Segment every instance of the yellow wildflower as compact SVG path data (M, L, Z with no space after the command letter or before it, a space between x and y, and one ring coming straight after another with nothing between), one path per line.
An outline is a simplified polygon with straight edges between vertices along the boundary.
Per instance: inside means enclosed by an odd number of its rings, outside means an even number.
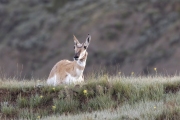
M157 71L157 68L154 68L155 71Z
M40 119L40 116L37 116L37 119Z
M56 108L56 106L52 106L52 109L55 110Z
M131 75L134 75L134 72L131 72Z
M154 106L154 109L156 109L156 106Z
M51 88L54 90L55 92L55 88Z
M42 94L40 97L41 98L43 98Z
M84 95L87 95L87 90L83 90Z

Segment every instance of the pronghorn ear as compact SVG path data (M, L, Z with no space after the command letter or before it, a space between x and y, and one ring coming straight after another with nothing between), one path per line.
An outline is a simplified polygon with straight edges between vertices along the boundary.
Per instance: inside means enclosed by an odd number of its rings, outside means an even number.
M84 44L84 48L86 49L89 45L91 40L91 37L88 33L88 38L87 36L86 40Z
M75 36L76 35L72 35L74 36L74 41L75 45L80 44L78 40Z

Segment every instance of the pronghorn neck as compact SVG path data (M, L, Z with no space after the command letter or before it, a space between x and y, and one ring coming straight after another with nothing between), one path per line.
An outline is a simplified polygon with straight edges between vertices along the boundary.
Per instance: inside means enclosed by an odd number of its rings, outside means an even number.
M85 54L81 59L77 60L77 64L82 67L85 67L88 53L86 52Z

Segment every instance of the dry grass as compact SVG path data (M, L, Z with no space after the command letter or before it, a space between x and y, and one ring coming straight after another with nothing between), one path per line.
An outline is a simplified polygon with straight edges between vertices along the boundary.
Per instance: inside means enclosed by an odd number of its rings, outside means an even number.
M167 95L166 97L167 101L165 102L164 100L156 101L141 101L135 104L124 103L122 106L120 106L116 109L115 110L111 109L100 111L95 111L91 113L88 112L75 115L68 115L55 116L44 118L44 120L60 120L58 119L65 120L103 120L101 119L114 120L120 119L137 120L153 120L157 119L160 120L164 119L169 120L169 119L178 120L177 117L180 117L180 113L179 114L175 114L173 113L174 111L179 109L177 112L180 112L180 103L174 103L175 100L180 102L180 92L176 93L178 94L172 95ZM175 106L171 105L170 103L173 103L177 106ZM172 115L170 115L168 117L168 113ZM168 110L169 106L171 108ZM166 115L163 113L167 113ZM176 116L177 115L179 116Z
M155 119L159 120L164 119L175 119L180 116L180 104L179 106L180 100L179 93L180 87L180 77L178 76L169 77L161 76L153 76L145 77L137 76L133 75L129 77L119 75L113 76L109 76L106 74L101 74L97 75L93 74L87 78L87 81L83 83L78 85L62 86L52 87L54 86L47 86L44 80L40 80L22 81L12 80L0 81L0 104L1 102L0 111L0 118L37 119L41 118L54 120L59 119L83 119L81 120L108 119Z

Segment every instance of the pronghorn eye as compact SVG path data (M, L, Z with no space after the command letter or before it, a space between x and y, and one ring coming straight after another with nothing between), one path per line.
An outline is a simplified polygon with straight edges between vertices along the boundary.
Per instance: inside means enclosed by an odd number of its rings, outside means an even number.
M84 46L84 50L85 49L88 47Z
M74 48L75 50L75 45Z

